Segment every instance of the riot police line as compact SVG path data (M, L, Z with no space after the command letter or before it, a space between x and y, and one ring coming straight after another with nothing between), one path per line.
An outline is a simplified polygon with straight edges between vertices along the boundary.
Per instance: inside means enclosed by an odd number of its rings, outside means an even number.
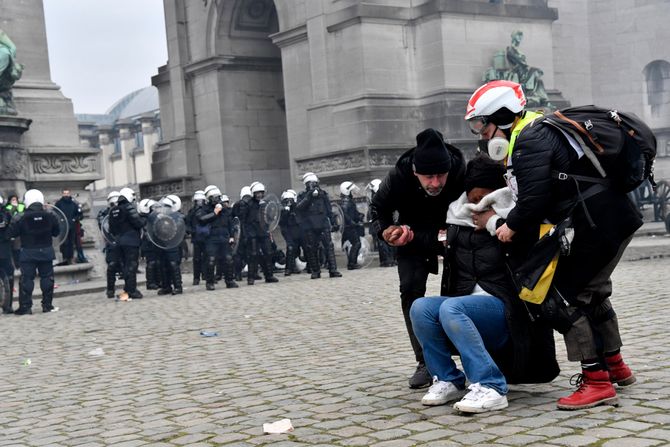
M291 189L284 191L279 198L268 192L263 184L258 181L241 188L239 199L233 203L215 184L194 192L190 209L183 215L180 197L171 194L159 200L143 199L136 203L134 192L128 188L112 192L107 196L108 207L99 212L97 219L105 244L104 249L107 266L107 297L115 298L116 281L124 281L123 290L127 297L137 299L143 296L137 288L136 276L140 257L146 261L146 290L157 290L158 295L183 294L182 263L186 237L191 236L193 285L205 284L206 290L216 290L219 283L226 288L237 288L244 279L249 286L260 280L270 283L279 282L274 272L283 270L284 277L307 271L313 280L320 278L322 268L326 269L329 277L342 277L337 267L336 249L345 252L348 270L358 269L370 262L372 249L379 249L381 266L395 266L393 248L376 240L376 235L372 235L372 247L365 237L366 216L358 211L355 201L359 188L350 181L340 184L340 201L332 202L327 192L320 187L318 177L312 172L303 175L304 190L299 193ZM369 200L379 187L380 179L375 179L365 187ZM273 233L278 227L286 244L283 251L275 242Z
M306 272L314 279L320 278L322 268L326 269L329 277L342 277L337 267L335 250L343 250L350 271L371 263L370 252L379 250L380 267L396 266L394 248L377 240L377 234L372 234L372 247L364 236L364 227L369 218L358 211L355 199L360 190L352 181L340 184L340 199L332 202L314 173L308 172L303 177L304 190L299 193L291 189L284 191L279 198L266 192L263 183L255 182L241 189L239 199L233 203L215 184L194 193L190 210L184 216L180 197L170 194L159 200L143 199L138 202L131 187L110 192L107 197L107 206L98 213L97 221L103 239L106 267L106 294L107 298L138 299L144 297L137 287L137 275L141 257L145 260L146 290L157 290L157 295L174 295L183 293L182 262L186 237L191 236L194 286L204 281L207 290L215 290L220 280L228 288L236 288L245 276L248 286L260 280L270 283L279 282L274 272L283 270L285 276ZM13 216L3 206L0 218L0 300L4 313L32 314L32 295L35 279L39 273L43 312L57 311L53 304L55 251L73 230L60 209L45 202L43 194L37 190L28 190L24 197L24 209ZM20 308L13 310L14 272L11 241L16 238L22 242L20 261L16 263L22 274L18 287ZM382 182L377 178L366 185L367 200L371 200ZM272 233L278 227L286 244L283 250L277 246ZM122 282L122 293L116 294L117 282Z

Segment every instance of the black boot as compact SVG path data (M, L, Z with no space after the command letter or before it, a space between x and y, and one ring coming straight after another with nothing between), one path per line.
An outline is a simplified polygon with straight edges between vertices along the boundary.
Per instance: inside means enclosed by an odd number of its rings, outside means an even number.
M172 261L169 265L171 275L172 279L172 282L174 286L173 294L183 294L182 281L182 277L180 269L180 264L176 262Z
M156 260L151 260L146 262L146 290L156 290L159 288L158 283L158 264Z
M286 255L285 269L284 276L289 276L294 272L295 268L295 258L294 249L291 245L287 246Z
M327 261L329 272L329 276L332 278L337 277L341 277L342 275L337 269L335 254L334 250L334 246L331 241L326 248L326 253Z

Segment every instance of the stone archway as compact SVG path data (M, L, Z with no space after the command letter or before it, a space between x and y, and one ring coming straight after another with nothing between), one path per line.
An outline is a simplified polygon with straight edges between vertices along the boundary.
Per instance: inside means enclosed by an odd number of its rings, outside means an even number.
M272 0L237 0L212 2L208 12L206 50L208 57L216 60L216 77L208 82L215 82L220 116L221 148L200 146L203 159L216 158L217 152L223 156L225 188L231 191L254 180L261 180L271 190L278 192L289 183L289 162L281 56L281 51L268 37L280 30L275 4ZM207 163L201 163L203 176L208 179L216 175L216 169L211 169Z

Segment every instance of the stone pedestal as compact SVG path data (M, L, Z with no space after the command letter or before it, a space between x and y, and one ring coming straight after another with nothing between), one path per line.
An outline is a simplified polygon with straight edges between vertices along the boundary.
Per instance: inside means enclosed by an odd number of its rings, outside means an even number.
M15 116L0 115L0 192L4 194L6 201L9 194L14 193L21 196L26 190L25 183L27 176L27 170L28 160L27 151L21 145L21 136L28 130L32 120Z

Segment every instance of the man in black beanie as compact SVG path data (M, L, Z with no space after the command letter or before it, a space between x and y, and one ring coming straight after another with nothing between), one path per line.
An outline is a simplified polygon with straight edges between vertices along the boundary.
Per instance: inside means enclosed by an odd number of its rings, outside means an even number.
M460 196L464 189L465 162L462 152L457 148L445 143L442 134L434 129L426 129L416 136L417 146L402 155L394 167L384 179L373 199L370 208L372 230L377 234L381 242L398 248L398 272L400 283L401 305L409 337L418 365L414 374L409 380L409 388L420 388L430 385L431 377L425 366L422 349L413 332L409 312L412 302L425 295L428 273L438 274L438 255L443 252L443 246L438 240L439 229L446 228L446 215L449 204Z

